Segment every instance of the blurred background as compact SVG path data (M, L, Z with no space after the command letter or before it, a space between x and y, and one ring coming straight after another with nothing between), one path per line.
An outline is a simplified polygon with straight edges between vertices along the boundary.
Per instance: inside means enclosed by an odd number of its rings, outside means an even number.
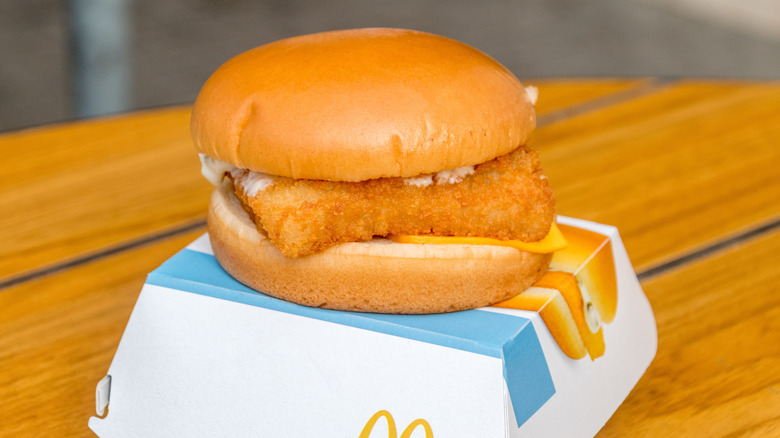
M192 102L204 81L223 62L242 51L284 37L334 29L375 26L404 27L437 33L471 44L499 60L521 78L560 77L627 77L644 76L755 79L780 79L780 1L774 0L425 0L53 0L0 0L0 132L66 120Z

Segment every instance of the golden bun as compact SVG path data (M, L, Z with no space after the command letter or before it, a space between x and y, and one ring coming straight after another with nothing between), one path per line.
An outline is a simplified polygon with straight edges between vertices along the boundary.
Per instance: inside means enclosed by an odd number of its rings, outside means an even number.
M526 142L535 125L534 106L525 88L511 72L481 51L448 38L411 30L375 28L326 32L281 40L252 49L229 60L209 78L198 95L192 112L191 131L198 152L242 168L284 177L341 181L358 181L383 177L407 177L481 163L507 153Z
M284 257L265 235L260 233L233 193L230 181L226 179L211 195L208 213L209 237L215 256L226 271L247 286L275 297L309 306L341 310L388 313L439 313L481 307L508 299L529 287L544 274L552 255L522 252L512 248L480 245L423 245L396 243L383 238L367 242L341 244L310 256L294 259Z

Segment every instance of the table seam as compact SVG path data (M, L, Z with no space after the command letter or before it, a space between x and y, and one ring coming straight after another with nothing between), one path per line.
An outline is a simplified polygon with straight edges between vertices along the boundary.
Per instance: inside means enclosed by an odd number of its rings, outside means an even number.
M637 271L637 276L641 283L666 273L680 267L689 265L717 252L730 249L740 244L750 240L770 234L774 231L780 229L780 216L768 220L722 240L716 240L697 249L690 250L680 255L650 267Z
M55 274L68 269L76 267L133 249L141 247L189 232L206 226L206 219L202 218L178 226L160 231L98 250L81 255L74 258L62 261L17 274L0 281L0 294L5 289L40 278Z
M575 117L607 108L611 106L627 102L635 98L646 96L662 88L679 82L678 79L663 77L651 77L644 83L637 86L607 94L599 97L575 104L541 115L537 117L537 128L568 120Z

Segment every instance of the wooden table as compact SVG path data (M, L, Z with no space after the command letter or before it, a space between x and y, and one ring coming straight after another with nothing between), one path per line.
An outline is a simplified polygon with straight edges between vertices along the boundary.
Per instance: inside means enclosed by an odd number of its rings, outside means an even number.
M598 436L709 437L780 436L780 149L780 84L652 79L531 80L540 87L539 126L531 145L540 150L547 175L556 190L560 213L617 226L657 316L659 349L650 369ZM199 174L199 163L188 136L189 107L178 107L0 134L0 384L0 436L91 436L86 419L95 412L94 386L106 372L146 274L204 231L207 196L212 187Z

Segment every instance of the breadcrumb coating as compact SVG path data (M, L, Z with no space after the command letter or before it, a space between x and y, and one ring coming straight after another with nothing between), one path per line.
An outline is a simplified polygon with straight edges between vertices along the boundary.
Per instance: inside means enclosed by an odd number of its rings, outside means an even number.
M455 183L441 183L424 186L407 185L402 178L383 178L358 182L343 182L312 180L299 180L275 176L273 184L253 196L245 195L240 176L233 179L235 193L262 233L266 234L285 256L293 258L305 256L344 242L368 241L377 236L392 234L489 237L504 240L536 241L542 239L548 232L555 217L555 198L539 164L537 152L522 146L512 152L476 166L474 173Z

